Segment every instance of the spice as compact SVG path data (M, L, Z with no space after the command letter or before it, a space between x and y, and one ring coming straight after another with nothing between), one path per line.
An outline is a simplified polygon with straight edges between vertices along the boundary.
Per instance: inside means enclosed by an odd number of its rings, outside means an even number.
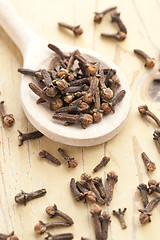
M159 130L155 130L153 134L153 140L154 140L159 152L160 152L160 131Z
M138 187L137 187L140 192L142 201L143 203L144 209L146 207L149 201L148 200L148 190L147 185L142 183L141 185L140 183Z
M63 149L59 148L58 147L58 151L64 159L65 160L68 162L68 167L70 168L74 168L78 166L78 163L75 158L71 157L68 155L66 153Z
M127 209L128 208L124 208L123 211L119 208L118 211L113 210L113 215L117 217L121 225L122 229L128 228L127 227L126 223L124 219L124 215Z
M113 194L114 186L118 180L118 176L114 171L110 171L107 175L105 188L106 194L106 196L105 200L108 207L113 197Z
M101 23L102 20L105 15L110 12L116 9L118 7L112 7L108 8L101 12L95 12L94 21L96 23Z
M148 156L147 156L145 152L144 151L141 155L145 165L148 171L152 172L155 171L156 167L155 163L150 160Z
M89 190L83 186L80 182L77 181L76 184L77 189L82 193L85 195L85 202L90 203L88 204L92 203L95 203L96 201L96 196L94 192Z
M15 202L19 204L23 204L26 205L29 200L30 202L30 200L38 198L44 196L46 194L46 190L45 189L41 189L34 192L28 193L25 193L22 189L21 193L18 193L15 197Z
M15 121L14 116L13 118L13 114L6 114L4 107L4 101L1 101L0 104L0 113L2 117L2 119L4 126L9 127L11 127Z
M149 190L149 194L152 194L154 192L160 193L160 186L159 185L160 183L155 180L151 179L148 181L148 185L149 189L147 190Z
M90 238L82 237L81 236L81 240L92 240Z
M71 225L74 223L71 217L70 217L66 214L59 210L58 209L56 204L52 205L54 206L48 206L46 209L46 213L52 218L55 216L59 216L64 219Z
M76 37L82 34L83 32L82 28L80 28L80 25L75 26L71 26L71 25L64 23L60 22L57 24L61 27L67 28L68 29L72 31L73 31L73 32Z
M70 226L70 224L65 222L53 222L45 223L41 221L38 222L40 223L37 223L34 227L34 231L39 234L41 234L45 233L47 229L51 228L60 227L66 226Z
M143 106L139 106L138 109L141 115L141 116L145 116L145 115L149 116L156 122L159 127L160 127L160 120L154 115L156 114L154 114L149 110L147 105L141 105Z
M152 199L147 205L144 209L139 209L140 214L139 219L141 224L145 224L146 223L151 222L150 216L152 215L151 211L152 211L155 206L156 208L156 206L160 201L160 197L155 197L157 198Z
M110 160L110 157L104 156L101 161L93 170L93 172L97 172L98 171L103 167L105 167Z
M55 157L51 155L51 154L44 150L42 150L39 152L39 155L41 158L45 158L51 162L59 166L60 164L61 166L61 162Z
M83 197L84 198L85 195L78 190L76 184L75 179L73 178L71 178L70 184L70 188L74 198L76 201L80 201Z
M33 83L29 83L29 88L40 98L35 101L39 104L43 103L49 107L51 111L55 111L52 118L64 122L65 126L76 124L80 124L84 129L94 123L99 123L102 119L104 115L114 111L112 102L117 95L117 90L120 86L120 82L115 70L110 68L102 68L101 63L94 61L90 61L76 49L72 52L67 54L62 51L56 46L50 43L48 46L56 54L51 61L49 69L42 69L35 71L28 69L22 69L18 71L24 74L28 74L38 81L38 84ZM124 93L123 96L120 101L124 98Z
M119 28L120 32L122 32L126 34L127 34L127 30L125 26L120 18L120 13L115 10L111 12L111 21L117 23L117 24Z
M19 142L19 146L21 146L22 145L24 141L28 140L35 139L42 137L43 135L41 132L37 131L29 133L23 133L19 130L17 130L19 134L18 137Z
M116 34L111 34L101 33L101 36L107 38L115 39L119 41L121 41L125 40L126 36L126 34L125 33L120 31L121 32L114 33Z
M109 225L111 222L111 218L109 214L105 211L104 210L101 216L101 220L102 230L102 238L100 239L105 240L107 240L108 236L108 229Z
M19 239L15 234L14 236L14 231L12 231L9 235L3 234L0 233L0 240L19 240Z
M148 68L153 68L155 65L155 59L150 57L145 53L141 50L135 49L134 48L134 53L135 53L142 58L145 62L145 67Z
M99 192L101 197L102 197L104 200L106 195L105 190L102 182L102 178L97 177L96 176L93 180L94 183Z
M81 176L81 183L85 185L84 186L86 185L89 190L95 193L96 197L98 203L104 205L105 203L104 199L102 198L99 192L94 183L94 181L91 177L91 176L85 173L84 172Z
M45 239L50 240L68 240L73 239L73 234L71 233L66 233L53 235L48 232L47 233L47 237L45 237Z
M96 240L101 240L102 238L102 232L101 217L101 211L100 207L96 204L94 204L91 209L90 212L92 216L94 223L95 232Z

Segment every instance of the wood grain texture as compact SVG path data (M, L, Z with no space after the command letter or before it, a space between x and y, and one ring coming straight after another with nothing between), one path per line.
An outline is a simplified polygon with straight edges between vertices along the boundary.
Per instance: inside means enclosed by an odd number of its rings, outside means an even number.
M35 130L27 120L22 110L19 99L19 89L21 76L17 73L17 68L22 66L22 58L18 49L0 27L0 99L5 101L8 113L13 113L16 121L13 127L9 129L3 127L0 120L0 232L7 233L14 230L21 240L36 239L43 239L43 236L37 236L32 229L39 220L48 221L45 211L46 206L56 203L59 208L70 215L74 219L75 223L72 227L52 230L53 235L64 232L73 232L75 239L80 239L82 235L94 239L94 232L93 223L89 211L90 207L81 202L75 202L70 194L69 183L71 176L78 180L83 172L91 174L93 169L104 155L110 156L111 160L105 168L94 174L104 179L108 171L112 170L118 173L119 180L115 187L114 197L108 209L110 213L114 209L127 207L126 217L127 229L122 231L117 219L113 217L109 233L108 240L124 239L139 240L159 239L160 209L159 205L153 212L152 222L144 226L140 226L138 209L143 207L137 189L137 185L142 182L147 183L148 179L152 178L160 181L159 173L160 169L159 154L152 139L153 132L157 127L151 119L141 119L136 107L145 103L156 115L160 116L159 102L152 97L149 91L152 79L159 69L159 43L160 31L158 23L160 22L160 1L130 0L117 1L93 0L66 0L46 0L45 2L41 0L27 1L10 0L10 2L33 31L42 38L57 42L69 44L93 50L109 58L122 70L129 82L132 94L132 105L128 120L123 130L115 138L104 144L86 148L81 148L64 145L51 141L45 137L25 143L18 148L17 128L24 132ZM127 39L122 43L100 38L100 32L114 33L117 29L116 25L110 23L110 15L106 16L100 25L93 25L93 13L114 5L118 6L122 18L128 29ZM38 189L43 187L47 189L46 196L28 203L26 207L16 205L13 198L21 189L27 192ZM156 66L151 70L146 70L142 62L133 53L133 48L139 48L156 58ZM85 33L77 39L69 32L61 30L57 27L57 22L64 21L75 25L80 23ZM61 158L57 150L59 147L64 148L68 154L75 157L79 163L77 169L68 169L66 164ZM45 149L63 162L60 167L56 167L44 160L39 158L38 154L41 149ZM141 157L141 151L145 151L156 164L157 168L155 172L147 174Z

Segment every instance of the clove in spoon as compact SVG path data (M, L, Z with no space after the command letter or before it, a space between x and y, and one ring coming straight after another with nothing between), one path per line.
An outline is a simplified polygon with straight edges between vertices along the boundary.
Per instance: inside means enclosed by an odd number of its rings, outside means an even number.
M128 83L124 75L115 64L108 59L100 55L95 52L84 49L78 48L82 55L87 56L88 60L93 60L99 62L104 66L115 69L122 85L119 90L124 89L126 92L124 99L118 104L117 104L115 113L104 116L101 122L96 124L93 124L85 129L80 128L82 127L72 125L67 127L59 123L55 122L52 118L53 112L43 105L36 105L37 96L32 92L28 86L29 83L34 81L31 76L22 76L20 91L20 100L24 111L28 119L36 129L37 129L49 138L55 141L75 146L93 146L107 141L117 135L123 127L127 119L130 107L130 91ZM23 67L35 70L42 68L48 68L50 62L53 57L54 53L47 47L50 42L39 38L36 34L34 34L18 15L11 5L5 0L0 0L0 25L11 38L20 50L23 57ZM74 51L76 47L63 44L53 43L64 52L67 53Z

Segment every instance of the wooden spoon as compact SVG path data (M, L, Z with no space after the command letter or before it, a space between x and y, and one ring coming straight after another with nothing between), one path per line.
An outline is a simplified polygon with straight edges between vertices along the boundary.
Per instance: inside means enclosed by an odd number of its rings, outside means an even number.
M25 76L22 77L20 92L20 97L23 109L27 117L32 124L37 129L49 138L55 141L75 146L91 146L99 144L109 140L119 133L126 121L130 107L130 90L126 78L116 65L106 58L94 52L79 48L78 48L80 52L116 70L121 83L121 89L125 89L126 94L123 100L116 106L115 113L105 116L101 122L96 124L93 124L85 129L78 126L63 126L52 119L53 112L51 111L43 105L36 105L37 96L32 92L28 86L29 83L34 81L31 77ZM20 50L23 56L23 67L35 70L42 68L47 68L53 56L53 52L47 47L49 42L41 39L32 32L25 24L6 0L0 0L0 24L6 32L13 40ZM70 52L76 49L75 47L57 43L53 43L64 52Z

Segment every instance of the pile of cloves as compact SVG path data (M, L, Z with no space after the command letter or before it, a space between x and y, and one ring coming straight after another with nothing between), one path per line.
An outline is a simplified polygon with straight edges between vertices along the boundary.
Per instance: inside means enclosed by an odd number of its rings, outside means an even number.
M81 180L76 182L74 178L71 179L70 184L70 188L74 198L77 201L84 199L85 202L90 203L96 203L96 202L102 205L106 204L109 205L113 197L114 186L117 181L118 181L118 177L116 173L112 171L110 171L107 175L107 177L105 181L105 188L102 181L102 178L96 177L93 178L89 175L85 173L84 172L81 176Z
M103 116L115 111L115 105L121 101L125 95L125 90L121 90L117 93L117 89L120 88L120 81L116 73L116 70L109 68L102 68L101 63L88 61L78 50L74 50L72 53L68 54L63 53L59 48L54 45L50 44L47 46L57 54L52 60L49 69L41 69L37 71L21 68L17 70L24 75L29 75L33 77L37 80L37 86L34 82L29 84L30 89L41 98L37 99L37 104L44 103L49 105L50 110L54 111L53 118L54 119L64 122L64 125L79 124L84 128L85 128L93 123L97 123L101 121Z
M159 184L156 180L152 180L152 179L148 181L148 188L146 184L142 183L137 187L140 192L140 194L142 202L144 209L139 209L140 214L139 219L141 224L145 224L149 222L151 222L151 217L153 208L155 208L160 201L160 198L157 194L156 198L155 195L150 202L147 195L151 195L153 193L160 193L160 188Z
M49 206L46 208L46 212L49 217L52 218L56 217L57 216L64 220L62 221L56 221L58 222L53 221L45 223L41 221L34 226L34 231L39 234L44 234L48 229L60 227L68 227L75 223L74 222L71 217L64 213L58 209L56 204L52 205L54 206ZM59 239L63 240L67 239L71 239L73 238L73 234L71 233L67 233L55 235L53 235L47 232L47 237L44 239Z

